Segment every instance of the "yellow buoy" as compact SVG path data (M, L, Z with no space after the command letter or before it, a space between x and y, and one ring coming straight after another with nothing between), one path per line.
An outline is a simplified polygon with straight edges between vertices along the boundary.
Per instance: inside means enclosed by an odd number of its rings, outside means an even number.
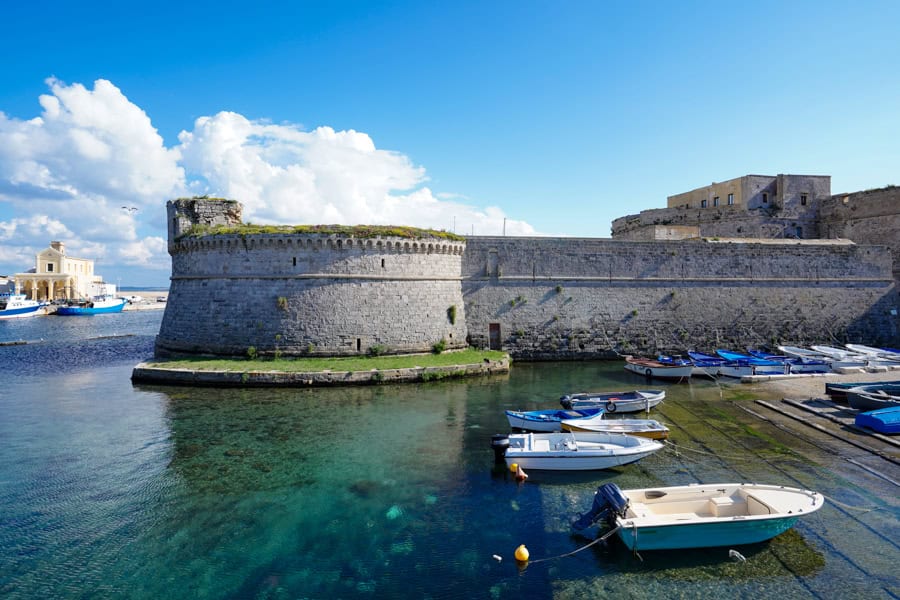
M516 472L518 468L518 464L516 463L512 463L509 468L511 472L515 473Z
M527 562L529 558L529 552L525 545L521 544L515 551L514 555L517 561L523 562Z

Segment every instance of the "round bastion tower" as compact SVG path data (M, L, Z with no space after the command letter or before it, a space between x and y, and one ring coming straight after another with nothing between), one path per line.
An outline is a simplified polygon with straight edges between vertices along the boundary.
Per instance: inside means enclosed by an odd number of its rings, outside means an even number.
M170 291L155 349L157 356L200 354L243 356L255 353L271 356L320 356L428 352L443 341L445 349L465 348L467 334L461 286L461 267L465 238L443 232L400 227L358 226L261 226L242 223L242 207L237 201L209 198L176 199L167 203L168 249L173 261Z

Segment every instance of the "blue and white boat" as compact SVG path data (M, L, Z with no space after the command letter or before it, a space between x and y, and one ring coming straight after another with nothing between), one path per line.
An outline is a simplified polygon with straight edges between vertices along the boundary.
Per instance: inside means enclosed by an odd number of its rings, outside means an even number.
M37 316L43 304L37 301L29 299L23 294L0 294L0 319L7 319Z
M604 519L610 527L617 527L617 534L627 547L634 551L730 546L762 542L770 539L792 527L799 517L815 512L824 505L824 497L818 492L773 485L725 483L628 490L621 490L614 484L604 484L596 491L592 508L572 524L575 529L582 529Z
M67 316L96 315L96 314L115 313L121 312L125 306L126 300L122 298L118 298L110 296L97 296L89 300L78 302L74 302L57 307L56 315Z
M719 374L720 367L728 361L720 357L694 351L688 351L688 355L694 367L692 371L692 376L706 376L716 378Z
M887 434L900 434L900 406L888 408L859 413L855 416L855 425L862 427L866 427L880 433Z
M719 369L719 374L724 376L738 378L753 375L766 375L789 374L789 368L785 363L772 360L762 359L749 355L721 349L717 349L716 353L726 361Z
M831 372L830 364L824 360L815 359L804 357L792 357L785 355L778 355L757 350L750 350L749 354L754 357L772 361L780 362L788 365L790 374L811 373L826 373Z
M511 428L529 431L542 432L557 432L562 431L561 420L576 420L594 416L604 412L604 408L600 407L566 410L556 409L532 411L515 411L509 410L505 412Z

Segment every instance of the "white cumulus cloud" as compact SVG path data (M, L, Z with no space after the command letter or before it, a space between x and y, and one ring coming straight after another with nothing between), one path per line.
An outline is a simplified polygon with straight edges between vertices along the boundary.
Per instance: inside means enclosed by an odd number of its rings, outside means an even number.
M449 192L433 193L424 169L399 152L379 148L367 133L321 126L308 132L293 124L274 124L226 111L196 119L192 129L181 132L177 146L167 147L146 113L108 80L98 79L92 88L48 79L49 93L40 96L41 115L25 120L0 114L0 273L12 273L33 267L33 256L54 240L65 241L69 254L101 260L106 265L166 271L170 263L166 252L164 207L167 200L184 195L209 193L242 202L245 220L261 223L393 224L456 230L463 234L499 235L504 229L509 236L535 234L530 224L508 218L498 207L473 207L464 196Z

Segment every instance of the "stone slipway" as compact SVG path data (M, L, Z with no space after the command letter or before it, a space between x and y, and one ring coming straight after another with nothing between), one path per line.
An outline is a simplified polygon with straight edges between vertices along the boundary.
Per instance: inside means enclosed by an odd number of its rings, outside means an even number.
M139 383L202 386L271 387L322 387L344 385L360 385L394 383L421 382L442 379L508 373L510 368L510 359L506 357L499 360L485 360L481 363L451 365L436 367L421 367L360 371L327 371L305 372L263 371L219 371L164 368L143 363L137 365L132 372L132 382Z

